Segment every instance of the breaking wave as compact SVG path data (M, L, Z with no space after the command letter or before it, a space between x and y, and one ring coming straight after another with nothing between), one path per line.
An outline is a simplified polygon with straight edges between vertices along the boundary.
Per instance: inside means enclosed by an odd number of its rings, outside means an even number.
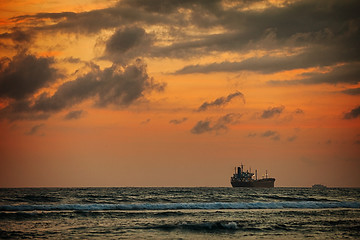
M57 204L49 205L4 205L0 206L0 211L73 211L90 211L113 210L158 210L201 209L217 210L218 209L311 209L334 208L360 208L360 202L331 202L307 201L291 202L288 201L284 202L223 202L201 203L168 203L126 204L63 204L55 205Z
M179 229L180 230L201 231L233 231L238 230L243 228L239 223L232 221L216 221L218 222L213 222L193 223L181 223L169 224L147 227L150 228L155 229L166 230L166 231Z

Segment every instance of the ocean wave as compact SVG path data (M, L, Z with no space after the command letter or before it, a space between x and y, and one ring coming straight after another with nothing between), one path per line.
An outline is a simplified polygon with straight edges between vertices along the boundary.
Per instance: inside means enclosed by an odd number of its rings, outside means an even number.
M24 201L31 202L43 202L41 203L50 202L58 202L61 200L57 198L52 196L48 196L34 195L26 195L22 197L23 202Z
M294 202L301 201L319 202L329 202L333 201L325 198L303 197L297 196L294 197L278 195L263 195L260 197L262 197L265 199L270 199L286 201L296 201Z
M211 222L193 223L181 223L167 224L155 226L150 226L146 228L155 229L165 230L167 231L179 229L181 230L200 231L233 231L238 230L243 228L240 224L234 221L219 221L215 222Z
M167 210L190 209L207 209L211 210L222 209L295 209L311 209L334 208L360 208L360 202L329 202L307 201L291 202L222 202L200 203L161 203L115 204L68 204L36 205L4 205L0 206L0 211L67 211L71 210L76 211L89 211L112 210Z

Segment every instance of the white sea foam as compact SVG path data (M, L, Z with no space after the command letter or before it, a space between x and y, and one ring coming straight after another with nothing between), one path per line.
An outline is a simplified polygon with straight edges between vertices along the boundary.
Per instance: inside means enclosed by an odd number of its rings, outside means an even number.
M234 230L238 229L238 226L236 222L227 222L229 223L225 223L221 225L226 229Z
M329 202L307 201L300 201L298 202L223 202L201 203L162 203L130 204L65 204L55 205L57 204L49 205L4 205L0 206L0 211L65 211L69 210L88 211L111 210L166 210L189 209L241 209L311 209L334 208L360 208L360 202Z

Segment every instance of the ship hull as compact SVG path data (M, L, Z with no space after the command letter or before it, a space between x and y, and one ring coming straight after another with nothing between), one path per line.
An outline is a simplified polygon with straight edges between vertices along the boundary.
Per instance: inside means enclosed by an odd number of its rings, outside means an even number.
M266 188L270 188L274 187L275 178L266 178L266 179L262 179L250 181L242 181L235 179L231 179L231 183L232 187L253 187Z

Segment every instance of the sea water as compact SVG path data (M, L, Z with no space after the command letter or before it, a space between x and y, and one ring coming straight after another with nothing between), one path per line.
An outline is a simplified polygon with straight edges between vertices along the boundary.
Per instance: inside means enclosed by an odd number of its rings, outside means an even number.
M348 188L332 188L322 189L300 188L157 188L15 188L11 189L0 189L0 239L163 239L302 239L306 238L315 239L360 239L360 189Z

